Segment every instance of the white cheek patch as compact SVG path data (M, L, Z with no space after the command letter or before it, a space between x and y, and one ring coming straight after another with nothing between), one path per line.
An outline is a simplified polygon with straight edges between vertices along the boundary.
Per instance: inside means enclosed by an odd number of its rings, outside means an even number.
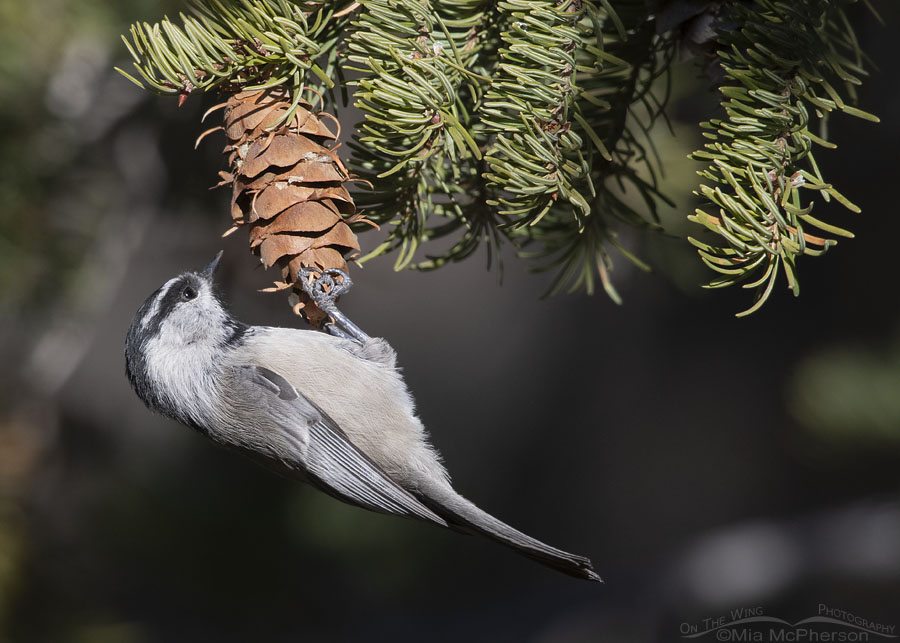
M161 302L169 290L180 277L175 277L166 282L160 289L151 306L141 320L140 325L143 330L149 323L158 313Z
M146 343L145 350L147 375L154 389L163 401L163 406L183 422L192 421L202 425L217 406L216 396L217 382L214 373L218 373L218 361L221 353L214 344L203 342L185 342L182 328L166 319L162 325L159 332Z

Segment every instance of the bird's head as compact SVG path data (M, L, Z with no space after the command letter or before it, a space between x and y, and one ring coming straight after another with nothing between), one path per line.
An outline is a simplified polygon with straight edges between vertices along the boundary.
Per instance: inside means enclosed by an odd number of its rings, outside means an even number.
M150 295L134 316L126 338L125 353L127 374L136 392L149 406L160 409L167 394L178 395L187 388L191 378L200 377L219 362L222 355L230 347L239 342L247 327L231 317L215 291L213 277L222 255L221 251L206 267L199 271L185 272L171 279Z

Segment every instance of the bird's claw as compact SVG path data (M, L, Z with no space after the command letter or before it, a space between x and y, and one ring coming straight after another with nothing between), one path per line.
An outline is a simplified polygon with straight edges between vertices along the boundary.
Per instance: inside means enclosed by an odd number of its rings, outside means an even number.
M348 274L340 269L331 268L323 270L311 267L303 267L299 272L299 282L304 292L319 308L333 319L333 323L326 325L327 331L338 337L355 341L361 344L370 338L344 315L336 306L335 300L351 288L352 282ZM319 276L311 279L314 273Z
M345 271L334 268L322 270L312 267L304 267L299 270L300 283L303 290L320 309L327 312L332 309L337 298L349 291L352 286L352 281ZM319 275L310 281L310 275Z

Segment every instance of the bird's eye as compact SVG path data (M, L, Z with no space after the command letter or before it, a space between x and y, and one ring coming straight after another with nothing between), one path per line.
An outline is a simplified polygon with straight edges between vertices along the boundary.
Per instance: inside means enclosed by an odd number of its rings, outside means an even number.
M194 300L197 296L197 291L193 287L189 286L185 286L182 291L182 298L185 300Z

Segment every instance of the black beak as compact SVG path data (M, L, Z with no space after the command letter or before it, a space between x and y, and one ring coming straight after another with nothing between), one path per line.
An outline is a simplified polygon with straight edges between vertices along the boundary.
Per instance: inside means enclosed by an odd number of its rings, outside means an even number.
M219 263L224 251L220 251L199 274L207 280L211 281Z

